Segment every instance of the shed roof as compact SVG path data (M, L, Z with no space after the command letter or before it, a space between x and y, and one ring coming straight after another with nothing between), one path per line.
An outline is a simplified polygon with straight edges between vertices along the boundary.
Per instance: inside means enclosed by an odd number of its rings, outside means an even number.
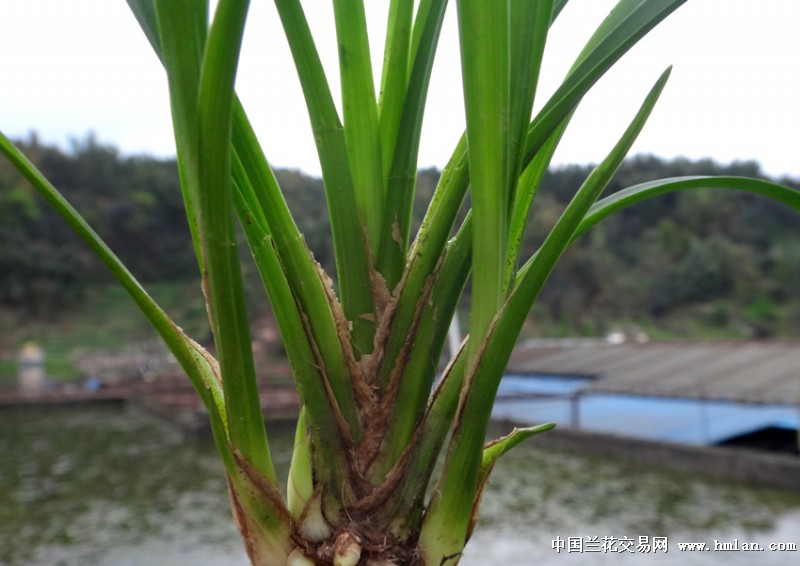
M517 345L508 366L508 373L594 376L598 378L585 388L584 392L598 392L774 404L797 404L800 400L800 342L780 341L710 342L657 342L613 344L597 340L536 340Z

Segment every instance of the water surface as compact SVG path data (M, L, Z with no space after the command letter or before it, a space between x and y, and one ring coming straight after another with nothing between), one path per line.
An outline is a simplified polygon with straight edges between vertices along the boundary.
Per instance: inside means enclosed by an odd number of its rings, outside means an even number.
M222 472L210 439L186 439L168 425L140 413L119 408L4 410L0 415L0 563L9 566L38 564L118 566L173 565L243 566L247 562L230 515ZM761 552L756 558L746 553L686 553L677 551L676 542L739 538L763 543L800 541L800 501L796 494L712 483L673 473L538 448L534 440L506 456L497 467L482 506L482 518L462 564L468 566L518 564L616 564L627 559L633 564L783 564L796 562L797 554ZM670 547L666 555L558 554L550 547L555 537L613 536L635 538L642 535L668 537ZM290 428L271 433L278 473L285 474L292 435Z

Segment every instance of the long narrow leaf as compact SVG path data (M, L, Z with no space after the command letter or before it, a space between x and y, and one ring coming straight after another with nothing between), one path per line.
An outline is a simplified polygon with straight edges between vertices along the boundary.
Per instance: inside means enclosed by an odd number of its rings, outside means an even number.
M448 0L426 0L420 7L414 26L415 40L410 78L402 99L397 101L402 103L399 109L382 108L382 112L398 112L399 122L393 132L395 137L390 140L391 148L387 186L387 194L377 267L384 278L389 289L393 290L399 282L405 265L408 246L413 200L417 172L419 147L425 106L432 68Z
M335 107L320 59L301 5L298 0L275 0L303 90L321 165L332 229L339 287L343 309L353 328L352 333L354 345L359 355L372 352L376 312L374 295L371 283L369 255L358 207L353 176L351 172L343 128Z
M509 169L515 181L521 169L520 165L523 157L527 131L530 120L544 49L553 12L553 0L511 0L509 4L510 12L510 75L511 79L510 86L509 135Z
M228 470L233 471L233 461L228 445L228 437L224 397L217 365L209 353L185 335L150 296L125 266L81 216L43 175L4 135L0 132L0 150L35 189L66 222L70 227L89 247L105 265L131 297L174 355L202 400L211 420L216 444Z
M126 0L130 9L159 59L162 57L161 40L158 29L155 0Z
M523 168L526 137L531 115L545 45L553 14L553 0L540 0L533 2L526 0L511 0L510 5L511 47L510 52L511 78L511 106L509 116L510 131L509 136L509 170L513 178L512 192L510 196L510 212L507 259L502 289L508 289L516 271L517 257L524 227L527 223L534 194L560 139L560 135L552 134L543 150L537 153L533 163ZM520 176L524 168L525 174Z
M468 157L471 182L472 208L474 212L473 239L473 265L471 319L472 344L480 343L503 299L503 280L507 256L508 218L511 174L509 170L509 47L509 15L507 2L486 2L479 0L460 0L458 9Z
M680 190L709 188L739 190L764 196L800 211L800 191L770 181L740 177L700 177L681 177L658 180L644 183L621 190L599 201L592 206L576 230L573 239L577 239L592 227L609 216L627 207L652 197Z
M233 141L236 166L233 173L235 182L246 205L238 208L240 220L247 228L248 222L263 221L263 232L244 230L251 248L255 250L263 245L263 233L269 233L284 272L309 328L310 336L319 353L318 365L324 369L339 408L344 416L355 441L359 440L361 428L353 385L344 351L351 345L339 336L336 319L320 270L290 214L277 183L244 111L240 104L236 104L234 110L234 130ZM268 271L275 268L267 265L258 265L260 271ZM270 294L268 277L264 282ZM287 350L296 346L290 341ZM309 382L303 386L313 386Z
M240 219L246 225L252 220L263 219L265 225L263 229L270 232L283 267L300 304L321 357L319 364L326 368L338 404L347 421L356 440L359 436L360 430L353 390L343 352L344 345L340 343L334 315L318 269L306 244L292 218L285 200L241 104L237 99L234 103L232 143L238 167L234 170L234 180L242 191L241 195L248 202L246 216ZM129 0L132 9L158 57L163 61L160 40L157 36L157 25L153 0ZM262 245L261 239L251 240L250 232L245 230L251 249Z
M410 67L411 36L414 10L414 0L390 0L379 101L378 102L380 126L380 136L384 174L384 179L388 177L405 99Z
M467 152L466 138L462 136L441 176L440 180L419 231L409 252L409 264L400 294L399 304L406 305L405 309L398 306L398 313L413 309L414 297L418 297L425 282L440 258L465 197L470 180L470 176ZM551 25L566 4L566 0L557 0L554 4ZM380 378L380 383L385 383L386 377L385 371ZM561 115L562 119L572 111L568 109ZM592 84L584 85L587 90ZM526 145L526 151L530 149L530 145ZM401 324L395 327L406 328ZM579 103L579 98L573 102ZM404 330L398 330L401 335ZM523 161L523 166L528 158Z
M169 2L154 0L154 5L160 41L150 40L153 45L161 45L160 56L167 72L178 165L184 202L193 242L201 273L205 269L200 236L201 213L199 209L199 171L196 159L199 140L199 124L196 113L201 64L206 39L208 15L206 2L202 0L181 0ZM143 21L153 13L143 6L134 5L134 14ZM152 35L153 27L152 22L144 30L149 39Z
M250 336L234 230L231 179L231 143L233 88L248 2L221 0L217 7L205 47L199 78L196 114L199 138L196 150L199 202L202 232L201 252L204 256L206 297L225 389L231 442L254 467L275 483L275 473L268 447L250 347ZM181 17L173 12L171 17Z
M529 222L532 204L542 179L547 171L559 143L573 114L570 114L551 135L528 164L520 177L513 201L509 233L509 260L507 266L505 286L510 285L515 278L524 234Z
M409 297L418 297L422 287L439 260L456 221L457 216L465 197L470 180L467 152L466 136L462 136L443 171L418 233L409 252L408 266L400 295L400 304L414 303ZM561 10L567 4L566 0L556 0L550 24L554 22ZM398 307L398 312L404 310Z
M345 140L362 228L365 232L373 263L377 258L377 253L383 227L383 211L385 196L385 182L383 171L379 123L363 0L333 0L338 45ZM358 224L349 229L358 229Z
M377 384L382 388L386 387L410 329L423 290L440 260L446 241L454 226L458 212L466 195L459 188L467 185L468 173L468 165L466 153L466 138L462 136L453 159L444 169L440 181L441 190L437 190L427 212L417 238L409 254L408 262L400 288L395 292L398 296L396 307L384 352L382 365L379 369Z
M683 4L687 0L663 0L656 2L641 0L620 0L587 43L564 81L532 121L528 134L523 165L529 161L554 130L577 105L585 94L609 68L613 66L626 52L652 29Z
M265 285L286 351L290 366L304 410L303 420L307 419L315 441L314 456L318 473L317 480L329 490L338 493L342 492L348 481L346 456L351 448L350 442L352 434L336 398L332 393L332 380L327 370L312 346L315 342L304 322L304 314L297 303L292 289L286 277L265 220L247 197L253 190L243 185L248 181L237 170L243 166L236 158L234 164L235 176L238 180L235 195L235 202L240 218L250 218L242 224L249 241L253 242L251 250L260 275ZM346 409L354 412L356 406L350 405ZM357 414L347 415L357 421ZM343 430L348 438L342 438Z
M421 298L423 306L413 330L415 339L403 356L395 356L396 364L393 371L402 373L402 380L399 385L394 408L389 417L380 455L369 471L373 480L385 477L410 442L423 417L449 329L469 274L472 249L471 214L462 225L458 233L448 245L445 255L428 296Z
M455 549L463 546L469 533L471 512L478 486L481 446L498 386L515 341L529 310L560 256L572 240L572 236L586 213L610 180L645 123L665 85L669 75L669 68L655 84L628 128L610 153L590 175L572 200L539 250L532 259L532 264L514 288L488 331L486 340L476 349L481 352L476 366L470 368L465 377L462 396L442 474L429 506L420 540L428 556L439 557L451 555Z

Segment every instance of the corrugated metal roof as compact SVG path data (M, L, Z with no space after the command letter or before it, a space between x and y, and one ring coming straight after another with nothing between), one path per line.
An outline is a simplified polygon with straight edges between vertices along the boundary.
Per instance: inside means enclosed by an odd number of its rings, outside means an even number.
M800 402L800 342L758 341L736 342L659 342L610 344L603 341L532 341L516 347L508 367L508 373L551 375L576 375L597 377L583 391L731 401L748 403L793 404Z

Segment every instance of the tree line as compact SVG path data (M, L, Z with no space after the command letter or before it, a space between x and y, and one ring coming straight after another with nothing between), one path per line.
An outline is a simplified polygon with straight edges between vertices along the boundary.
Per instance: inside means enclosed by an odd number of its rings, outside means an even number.
M641 327L656 335L696 337L711 336L800 336L800 220L794 211L756 196L728 191L707 190L668 194L634 206L607 220L584 236L568 251L540 297L526 330L529 335L600 335L624 327ZM34 134L18 142L24 151L85 217L137 276L144 283L198 278L182 202L175 160L121 155L117 149L90 136L72 142L66 150L40 142ZM6 162L0 162L0 305L44 319L79 304L88 286L109 283L107 272L63 222ZM317 260L332 274L335 270L322 181L291 169L275 171L294 216ZM612 182L607 193L650 179L686 175L738 175L764 177L755 161L722 165L709 160L694 161L641 156L627 160ZM532 254L592 166L557 167L547 172L534 202L533 220L524 242L524 257ZM418 226L440 174L430 169L419 171L414 217ZM253 269L245 272L253 296L258 296L259 283ZM783 183L800 189L797 180L781 179Z

